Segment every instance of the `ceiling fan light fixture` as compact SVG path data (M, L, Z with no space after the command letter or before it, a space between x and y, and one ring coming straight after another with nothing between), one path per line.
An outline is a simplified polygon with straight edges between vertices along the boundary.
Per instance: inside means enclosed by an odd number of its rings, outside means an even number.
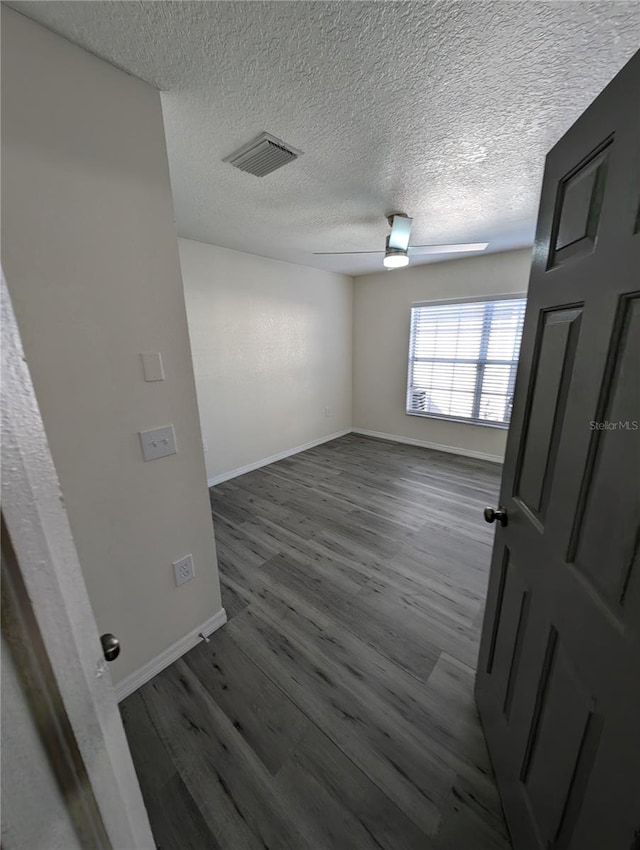
M407 251L389 249L386 253L383 262L384 267L388 269L395 269L407 266L409 262L409 259Z

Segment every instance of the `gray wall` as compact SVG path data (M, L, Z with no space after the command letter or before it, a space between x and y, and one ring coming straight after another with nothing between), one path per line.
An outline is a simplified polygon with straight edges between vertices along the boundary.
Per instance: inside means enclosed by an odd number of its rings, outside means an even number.
M210 512L171 194L159 93L148 85L120 71L3 6L2 17L2 261L99 631L112 631L122 640L122 655L110 668L117 682L215 614L221 607L215 548ZM150 463L142 461L137 431L174 423L179 453ZM161 351L167 380L145 383L139 353ZM171 561L193 553L196 578L176 589Z
M507 431L494 428L407 415L405 409L411 304L416 302L469 296L527 292L531 253L528 249L417 266L404 270L357 277L354 284L353 424L357 428L448 447L501 460L504 456Z
M351 427L352 327L353 282L352 278L180 238L180 251L203 434L208 443L207 468L211 479Z

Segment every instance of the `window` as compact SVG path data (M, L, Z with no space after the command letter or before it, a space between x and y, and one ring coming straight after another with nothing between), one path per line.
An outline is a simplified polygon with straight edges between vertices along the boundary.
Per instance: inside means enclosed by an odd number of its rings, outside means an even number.
M509 424L526 301L524 297L504 297L497 300L435 302L414 306L411 312L411 323L406 411L411 414L466 421L506 428Z

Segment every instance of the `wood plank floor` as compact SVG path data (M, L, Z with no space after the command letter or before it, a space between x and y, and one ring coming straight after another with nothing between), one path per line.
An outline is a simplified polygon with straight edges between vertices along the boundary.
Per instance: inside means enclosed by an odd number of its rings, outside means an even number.
M493 530L482 521L482 507L498 503L499 467L480 461L349 435L210 489L223 593L229 623L122 703L122 715L158 847L167 850L461 850L508 850L510 846L472 694Z

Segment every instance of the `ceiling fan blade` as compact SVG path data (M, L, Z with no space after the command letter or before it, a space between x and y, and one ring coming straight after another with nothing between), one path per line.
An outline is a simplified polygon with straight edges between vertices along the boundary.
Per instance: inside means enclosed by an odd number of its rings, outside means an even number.
M408 247L412 223L412 218L402 215L395 214L391 218L392 222L391 231L388 241L388 247L402 251L406 251Z
M384 251L345 251L343 252L313 252L313 255L332 255L339 256L337 255L370 254L384 254Z
M461 243L433 245L426 245L410 246L408 250L410 254L428 254L451 253L457 253L478 251L482 251L487 248L489 243Z

